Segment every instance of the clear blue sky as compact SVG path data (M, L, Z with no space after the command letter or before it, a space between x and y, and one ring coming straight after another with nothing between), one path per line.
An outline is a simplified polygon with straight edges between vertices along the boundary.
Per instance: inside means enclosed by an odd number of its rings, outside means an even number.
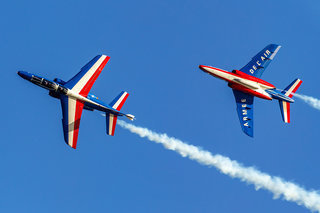
M293 212L310 212L303 207L280 200L273 200L271 193L261 190L257 192L253 187L221 174L215 169L202 166L124 130L118 126L114 137L106 135L105 118L96 112L84 111L81 122L77 151L64 144L61 120L62 116L59 101L48 96L47 91L37 87L22 79L16 74L17 70L29 71L52 79L58 77L68 81L81 67L97 54L108 54L111 58L91 91L108 104L122 89L128 91L130 95L122 110L137 116L135 124L165 133L206 149L214 153L220 153L249 166L253 165L263 171L298 183L309 189L320 189L319 154L319 112L298 100L292 105L291 124L286 126L282 121L277 101L256 100L254 112L255 139L251 139L242 133L236 112L233 94L224 82L207 75L198 69L199 64L210 65L228 70L239 69L249 61L252 56L269 43L283 45L275 59L263 75L263 79L281 88L285 88L297 76L304 81L298 92L319 98L319 72L318 67L320 43L320 3L316 1L218 1L214 0L182 1L169 0L155 1L142 0L134 1L5 1L1 3L0 21L2 92L1 116L0 169L0 212L206 212L244 212L248 213Z

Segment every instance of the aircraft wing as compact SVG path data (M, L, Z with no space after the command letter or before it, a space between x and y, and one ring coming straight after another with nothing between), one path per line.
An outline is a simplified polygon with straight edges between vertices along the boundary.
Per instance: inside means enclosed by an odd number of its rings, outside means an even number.
M254 96L244 93L240 91L236 90L233 89L233 93L236 101L237 107L237 111L240 122L243 132L247 134L248 136L253 137L253 104Z
M273 59L281 47L281 46L275 44L271 44L267 46L256 55L254 56L250 62L240 69L240 71L253 76L259 78L261 77L264 71Z
M110 58L109 56L103 55L98 55L89 62L83 67L81 69L79 73L77 74L65 84L65 86L77 93L85 97L87 97L88 94L91 88L103 69Z
M62 108L63 116L62 122L63 124L64 138L66 143L71 147L75 149L76 149L78 134L80 125L80 121L84 104L80 101L69 97L64 95L61 95L60 99Z
M99 55L95 57L83 67L81 68L80 72L67 82L64 86L77 93L87 98L87 96L94 83L110 58L109 56L103 55ZM84 104L84 103L76 99L63 95L61 95L60 99L62 108L63 116L62 122L63 124L64 138L66 143L73 148L76 149L78 134L80 125L80 121Z

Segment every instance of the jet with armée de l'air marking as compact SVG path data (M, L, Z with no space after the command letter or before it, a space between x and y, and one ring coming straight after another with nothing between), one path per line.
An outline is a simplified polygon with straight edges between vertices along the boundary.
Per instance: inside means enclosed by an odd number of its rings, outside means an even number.
M91 111L96 110L104 112L106 114L107 134L114 136L115 128L118 116L125 116L131 120L135 119L133 115L120 112L121 109L129 94L123 91L108 105L99 100L97 97L89 92L99 75L110 58L109 56L103 55L98 55L85 65L73 78L66 82L60 79L56 78L52 81L36 75L19 70L18 75L27 80L39 86L49 90L49 95L60 100L62 108L63 119L62 120L64 136L65 142L72 148L76 149L81 116L83 109Z
M253 57L249 63L239 70L234 70L230 72L217 68L209 66L200 65L199 68L205 72L215 77L219 78L228 82L228 86L232 88L237 106L237 112L243 132L249 136L253 137L253 103L254 97L257 97L268 100L277 99L279 102L281 112L284 123L290 123L290 103L295 102L292 98L302 82L299 78L295 80L287 87L284 90L278 89L273 85L261 79L260 78L265 70L279 50L281 46L274 44L270 44Z

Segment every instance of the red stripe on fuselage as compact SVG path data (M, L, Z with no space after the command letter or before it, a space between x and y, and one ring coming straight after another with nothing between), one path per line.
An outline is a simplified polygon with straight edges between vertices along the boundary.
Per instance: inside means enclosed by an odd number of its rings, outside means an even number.
M200 65L199 68L205 72L209 73L209 74L227 81L233 83L235 83L234 82L219 76L212 73L204 69L205 68L207 68L219 71L233 76L242 78L248 80L253 81L266 86L270 87L275 88L275 86L259 78L257 78L253 76L247 74L238 70L233 71L236 73L226 71L221 69L208 66Z
M82 89L79 94L85 97L87 97L87 96L91 89L93 85L96 80L107 63L110 58L111 57L107 56L106 57L104 60L95 72L91 77L87 83Z

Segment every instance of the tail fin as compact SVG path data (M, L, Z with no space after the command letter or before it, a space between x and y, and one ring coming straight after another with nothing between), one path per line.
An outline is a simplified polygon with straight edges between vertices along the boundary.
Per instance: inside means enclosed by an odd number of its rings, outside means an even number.
M282 100L279 100L279 103L282 116L284 122L286 123L290 123L290 103ZM296 79L287 87L285 89L282 93L287 96L291 98L292 98L294 94L300 86L302 82L300 79Z
M117 119L117 115L114 115L116 114L106 112L106 120L107 130L107 134L112 136L114 135ZM120 111L126 100L129 95L127 92L123 91L110 103L110 105L111 107L119 111ZM129 114L124 115L131 120L135 119L134 118L134 116Z

